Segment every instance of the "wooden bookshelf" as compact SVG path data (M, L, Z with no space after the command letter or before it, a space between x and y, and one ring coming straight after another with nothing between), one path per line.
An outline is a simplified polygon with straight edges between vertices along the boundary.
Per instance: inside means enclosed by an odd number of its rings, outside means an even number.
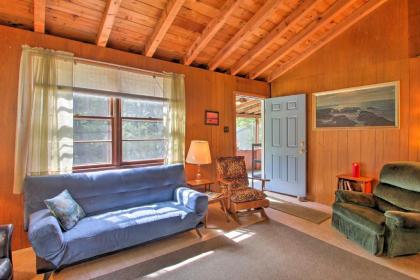
M374 179L375 178L362 176L360 177L354 177L350 175L344 174L340 175L337 175L337 187L338 189L340 185L340 181L347 182L348 182L352 185L356 184L360 186L360 191L364 192L365 193L372 193L372 183ZM359 190L351 189L347 189L350 190L357 191Z

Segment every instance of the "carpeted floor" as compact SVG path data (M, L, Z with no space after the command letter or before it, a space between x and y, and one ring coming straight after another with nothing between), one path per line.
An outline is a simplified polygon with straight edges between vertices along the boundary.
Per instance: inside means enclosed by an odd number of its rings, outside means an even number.
M288 214L304 219L314 223L319 224L331 217L331 215L327 213L314 209L285 201L276 199L271 197L268 197L270 201L270 208L287 213Z
M112 273L96 278L96 280L127 279L173 279L177 280L194 279L286 279L320 279L324 280L333 279L349 280L356 279L377 279L386 280L413 279L409 277L316 239L274 221L267 221L233 231L223 236L217 237L191 246Z

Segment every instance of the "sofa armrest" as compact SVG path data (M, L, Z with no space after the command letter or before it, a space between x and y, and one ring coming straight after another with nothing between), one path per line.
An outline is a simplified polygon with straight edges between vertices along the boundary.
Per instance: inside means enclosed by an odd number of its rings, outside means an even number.
M180 187L175 190L175 201L194 211L195 212L200 215L205 215L207 211L208 207L208 196L204 194L191 189L186 187Z
M372 194L368 194L360 192L349 191L341 190L337 190L336 193L336 202L341 202L357 204L358 205L373 208L376 206L376 202Z
M13 227L12 223L7 225L0 225L0 258L9 258L11 262L12 261L11 244L11 240L13 231Z
M418 229L420 229L420 213L410 212L392 211L389 211L385 212L386 221L386 225L392 228Z
M29 229L28 233L31 244L37 256L38 256L45 260L53 262L63 253L65 248L65 244L62 230L56 218L50 214L41 213L42 217L41 215L36 216L37 212L36 212L32 214L29 222ZM42 210L38 212L43 212Z

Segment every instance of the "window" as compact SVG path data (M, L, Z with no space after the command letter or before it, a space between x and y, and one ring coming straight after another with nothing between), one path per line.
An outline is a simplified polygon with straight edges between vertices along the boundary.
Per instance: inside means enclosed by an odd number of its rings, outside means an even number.
M124 99L122 101L121 119L122 123L122 162L153 160L160 160L164 158L165 146L163 119L163 102L154 102L131 99Z
M90 94L75 93L74 99L74 167L79 168L108 166L119 166L131 164L150 163L163 163L165 152L165 143L163 119L164 101L153 101L131 98L97 96Z
M74 116L73 133L74 152L73 163L74 169L82 169L100 167L118 167L126 165L164 163L166 142L163 121L165 105L163 97L163 79L126 70L98 65L78 63L75 66L75 85L73 97L74 106L73 111Z
M77 166L107 164L113 163L112 155L113 148L112 144L113 140L113 113L113 108L111 98L107 97L94 96L83 94L79 94L75 93L73 98L74 102L73 135L74 154L73 159L73 165Z

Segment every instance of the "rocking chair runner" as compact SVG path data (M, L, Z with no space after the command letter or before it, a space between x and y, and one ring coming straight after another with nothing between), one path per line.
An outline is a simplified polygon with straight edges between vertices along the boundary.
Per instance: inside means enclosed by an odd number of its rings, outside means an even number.
M267 218L264 208L269 207L269 203L264 193L265 183L270 181L266 179L249 177L246 170L245 161L243 156L236 156L234 157L221 157L216 160L217 174L217 178L221 188L222 194L223 192L227 200L227 208L235 220L239 223L238 218L238 214L249 214L259 212L263 218ZM261 181L263 192L249 187L249 183L248 179L252 179Z

